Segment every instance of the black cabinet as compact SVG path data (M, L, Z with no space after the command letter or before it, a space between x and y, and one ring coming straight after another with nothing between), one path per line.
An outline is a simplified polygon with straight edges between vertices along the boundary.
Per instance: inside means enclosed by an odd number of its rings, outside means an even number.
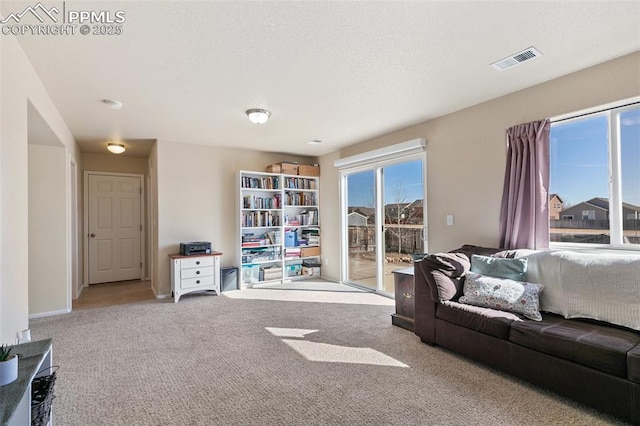
M414 294L414 267L407 268L393 271L394 277L396 313L392 315L392 324L414 332L414 303L415 299Z

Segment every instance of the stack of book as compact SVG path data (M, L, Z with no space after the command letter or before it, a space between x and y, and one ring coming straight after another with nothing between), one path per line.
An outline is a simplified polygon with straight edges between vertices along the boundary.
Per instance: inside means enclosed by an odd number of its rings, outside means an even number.
M320 241L319 230L315 229L306 229L302 231L302 238L307 241L307 244L311 246L316 246L320 244Z
M301 253L301 249L297 247L293 247L295 248L286 248L285 251L285 257L288 258L300 258Z

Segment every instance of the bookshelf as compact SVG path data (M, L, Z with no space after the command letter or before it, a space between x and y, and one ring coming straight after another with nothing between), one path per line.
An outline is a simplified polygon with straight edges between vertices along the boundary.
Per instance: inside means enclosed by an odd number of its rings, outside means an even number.
M319 187L319 177L290 175L248 171L240 171L238 178L239 210L238 223L239 246L237 262L240 266L240 288L248 288L263 284L315 277L319 276L320 255Z

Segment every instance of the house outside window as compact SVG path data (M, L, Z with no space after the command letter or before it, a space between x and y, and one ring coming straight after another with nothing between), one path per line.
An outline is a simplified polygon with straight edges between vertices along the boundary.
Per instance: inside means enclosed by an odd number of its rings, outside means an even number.
M598 245L606 247L640 250L640 221L640 185L640 98L588 111L579 112L571 116L552 119L550 138L550 246L561 244ZM560 212L553 196L561 197L562 201Z

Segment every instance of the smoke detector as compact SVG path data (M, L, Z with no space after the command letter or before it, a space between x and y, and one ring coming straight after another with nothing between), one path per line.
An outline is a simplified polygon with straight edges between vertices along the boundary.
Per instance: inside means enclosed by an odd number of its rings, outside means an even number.
M490 65L495 69L501 71L518 65L524 62L542 55L535 47L531 47L529 48L493 63Z

